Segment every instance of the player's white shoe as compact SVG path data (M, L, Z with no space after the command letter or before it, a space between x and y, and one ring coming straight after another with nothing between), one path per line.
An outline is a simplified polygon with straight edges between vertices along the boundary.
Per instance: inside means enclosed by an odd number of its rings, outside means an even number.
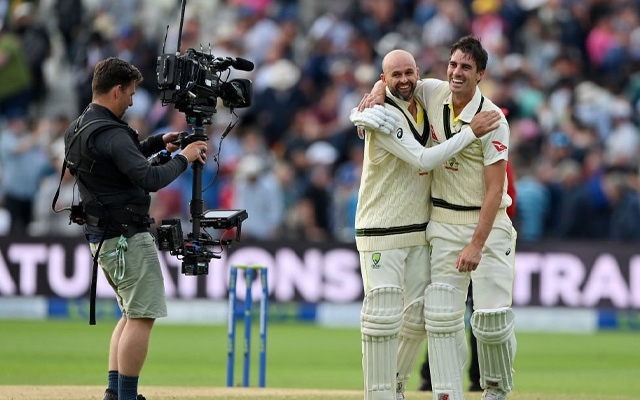
M506 400L507 396L507 393L501 390L492 388L488 388L484 390L481 400Z
M405 382L404 382L401 381L396 383L396 400L405 400L404 394L405 388Z

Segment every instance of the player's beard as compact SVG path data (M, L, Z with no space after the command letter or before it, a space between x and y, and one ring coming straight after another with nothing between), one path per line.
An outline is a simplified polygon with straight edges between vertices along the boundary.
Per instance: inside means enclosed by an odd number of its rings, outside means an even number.
M398 90L398 85L395 86L391 92L394 96L401 99L405 101L410 101L413 97L415 89L415 85L414 84L410 82L410 89L408 92L402 93Z

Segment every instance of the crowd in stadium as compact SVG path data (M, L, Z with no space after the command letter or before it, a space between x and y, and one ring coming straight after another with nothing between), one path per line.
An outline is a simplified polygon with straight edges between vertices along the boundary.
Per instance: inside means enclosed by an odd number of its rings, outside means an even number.
M183 52L190 47L220 56L244 57L257 66L252 72L227 71L222 78L251 78L254 84L253 106L235 110L241 121L221 143L220 135L234 117L221 103L207 131L210 137L208 161L203 172L205 209L246 209L250 217L242 224L243 237L265 240L288 239L354 241L354 221L363 145L347 116L379 78L381 57L393 48L402 48L414 54L423 77L444 78L451 42L468 33L480 38L490 57L486 75L479 87L506 113L511 129L509 152L517 195L514 221L520 240L530 242L548 238L640 240L640 181L638 173L640 150L640 0L323 0L189 0L187 4L180 45ZM100 60L113 55L135 64L145 77L125 118L142 138L162 132L190 130L182 113L157 101L156 56L177 51L180 0L0 0L0 206L0 232L36 235L82 235L82 228L68 224L68 213L52 213L50 204L60 181L64 129L91 101L92 68ZM179 216L188 222L193 176L187 172L168 187L154 194L151 213L156 220ZM74 177L63 177L58 208L73 202Z

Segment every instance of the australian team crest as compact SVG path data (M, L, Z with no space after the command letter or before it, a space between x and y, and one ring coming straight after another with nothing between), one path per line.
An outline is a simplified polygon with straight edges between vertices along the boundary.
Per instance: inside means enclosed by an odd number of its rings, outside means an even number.
M453 171L458 171L459 167L459 164L456 158L454 157L452 157L446 162L444 166L446 170L447 169Z
M377 269L381 268L379 263L381 258L381 253L377 252L372 254L372 261L373 263L372 268Z

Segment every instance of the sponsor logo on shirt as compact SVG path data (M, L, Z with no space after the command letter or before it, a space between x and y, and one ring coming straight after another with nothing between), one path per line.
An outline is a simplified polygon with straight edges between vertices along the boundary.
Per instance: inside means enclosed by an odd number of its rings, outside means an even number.
M496 149L499 153L503 152L507 150L507 146L502 143L498 141L492 141L492 143Z
M435 130L432 124L430 125L431 131L431 136L434 141L438 143L440 143L435 132Z
M396 136L398 139L402 139L403 135L403 131L402 128L398 128L396 131Z

